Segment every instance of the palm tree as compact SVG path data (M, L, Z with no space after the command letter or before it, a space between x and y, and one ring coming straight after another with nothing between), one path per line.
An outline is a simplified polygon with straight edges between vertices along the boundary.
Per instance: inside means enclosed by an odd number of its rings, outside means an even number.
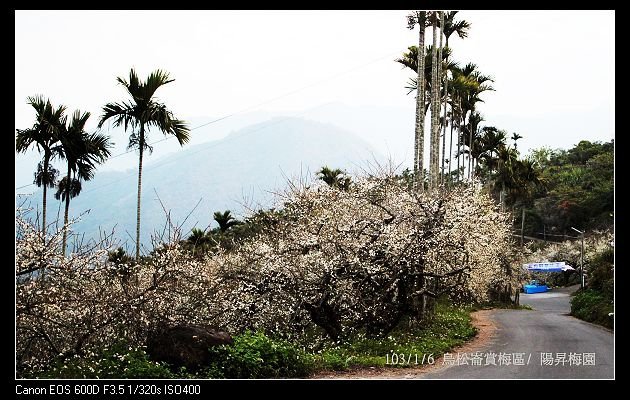
M68 172L68 175L62 178L57 184L57 190L54 195L55 199L65 202L64 223L64 228L62 246L62 253L65 257L67 235L67 229L69 209L69 199L77 197L80 193L82 189L82 185L80 180L71 177L70 172Z
M512 134L511 139L513 140L514 144L514 148L517 149L517 141L522 138L524 137L520 135L515 132L513 133Z
M169 134L174 136L182 146L189 141L189 130L184 121L175 118L170 110L154 98L155 92L162 86L175 80L169 78L169 74L158 69L150 74L144 82L140 81L134 69L132 67L128 81L121 77L117 78L118 83L123 86L131 97L131 101L116 103L108 103L103 108L103 114L98 124L99 128L111 117L114 121L114 126L123 125L125 130L131 126L132 132L129 138L128 148L137 148L139 152L137 195L136 261L140 260L140 221L142 172L143 154L145 149L151 151L147 137L149 128L155 127L166 135Z
M443 33L445 37L445 41L447 49L449 46L449 39L455 32L462 40L468 36L468 31L472 25L470 23L464 20L455 20L455 17L458 11L450 11L445 13L443 26Z
M531 159L519 159L514 170L514 174L513 179L515 182L511 191L511 200L512 204L519 202L523 205L529 202L536 191L541 188L545 188L545 182L541 179L540 170L535 160Z
M224 233L233 226L239 225L240 221L236 220L231 214L231 211L227 210L222 213L218 211L213 213L213 217L215 221L219 224L219 228L220 232Z
M454 97L457 101L457 109L456 117L457 115L458 132L457 136L458 140L457 147L457 181L460 182L460 172L463 176L463 170L460 164L461 157L460 157L462 145L462 126L464 118L464 113L462 108L461 99L461 90L458 92L454 86L453 91L455 96ZM463 87L462 90L466 90Z
M502 209L505 209L508 202L513 206L518 202L524 204L530 201L535 191L545 187L545 182L541 179L540 170L535 160L531 159L518 159L519 154L516 149L502 144L497 154L497 165L495 181L495 192L499 190L499 196Z
M32 127L23 130L17 129L16 140L16 152L21 153L26 152L33 144L41 154L43 151L43 159L38 165L34 182L39 187L43 187L42 216L42 237L45 242L46 220L47 192L48 187L54 187L58 172L50 164L51 159L57 155L58 148L59 136L65 124L66 118L65 113L66 107L61 105L57 108L53 107L49 99L44 100L43 96L27 97L27 103L31 105L36 111L36 122Z
M439 81L436 86L433 82L433 59L432 61L433 46L429 44L426 48L424 63L424 83L425 85L424 96L427 100L424 103L424 108L421 112L423 118L422 129L424 129L424 116L429 109L434 104L433 101L435 93L433 86L438 92L438 97L441 90ZM412 70L417 71L418 67L418 46L408 46L408 52L403 53L402 57L395 59L395 61ZM450 57L451 53L450 48L443 47L441 53L442 66L441 71L452 71L458 68L458 63L446 60ZM418 90L418 80L412 77L405 88L409 90L407 94ZM438 125L445 124L444 119L439 118L439 113L435 113L438 120ZM439 150L439 143L433 142L434 150L437 146ZM446 92L442 91L445 99L447 98ZM437 152L432 153L437 155ZM440 102L438 99L438 106ZM435 166L435 160L433 165Z
M468 124L462 127L464 145L467 146L467 150L462 150L464 154L468 154L469 162L469 179L475 168L475 162L483 151L483 149L480 143L483 129L480 125L484 120L483 116L478 111L472 111L469 116Z
M186 240L196 246L197 245L201 244L207 239L205 231L197 228L192 228L191 233L191 235Z
M490 181L490 176L498 168L498 153L501 148L506 146L506 132L491 126L484 126L482 129L482 135L479 140L480 144L479 149L480 147L478 158L482 165L487 171L488 181Z
M317 173L319 179L327 184L331 187L347 191L349 188L351 182L350 178L346 176L345 172L339 169L331 169L327 166L323 166Z
M438 11L439 19L439 30L440 34L439 39L438 56L439 64L437 67L438 98L437 96L438 113L436 117L438 126L438 131L436 141L436 185L439 185L442 181L443 177L442 173L444 169L444 159L445 143L442 139L443 147L443 151L441 169L439 166L440 160L439 147L441 138L440 137L440 129L443 125L443 130L445 133L446 125L446 115L444 116L444 120L442 121L439 115L439 110L440 112L442 98L440 96L444 87L442 77L447 75L443 69L442 55L443 51L443 33L442 28L444 25L444 11ZM444 90L443 98L446 100L446 91Z
M500 191L500 199L501 209L504 211L506 207L506 198L508 189L512 189L514 186L514 173L516 169L516 165L518 160L518 154L515 149L513 149L508 146L501 146L498 151L497 168L497 174L495 180L495 185Z
M433 47L430 43L425 49L424 56L424 76L425 92L424 113L428 111L431 104L432 79L432 68L433 64L432 59L432 53ZM401 57L393 60L412 70L416 73L418 66L418 47L414 45L408 47L408 52L403 53ZM451 56L451 50L445 47L442 51L443 70L448 70L450 71L459 65L455 62L450 61L447 63L444 61ZM418 89L417 78L413 77L409 79L406 87L404 88L408 89L407 95Z
M438 12L431 12L432 31L433 37L432 60L431 115L430 151L429 180L429 187L432 189L436 187L439 161L439 116L439 71L438 65L440 64L438 57L437 44L437 36Z
M492 176L497 172L499 163L498 155L500 149L506 146L506 132L495 127L491 126L485 126L478 129L478 133L475 142L475 150L472 157L475 161L475 169L479 174L480 178L485 176L485 184L490 184L492 181Z
M468 63L462 68L455 68L454 73L453 86L458 98L461 102L461 122L460 127L466 125L466 117L470 112L470 116L475 111L477 102L483 102L480 96L484 91L495 90L486 82L492 82L492 78L481 74L478 70L476 65L472 63ZM468 173L470 178L472 163L470 156L472 153L469 148L469 161L468 159L469 168ZM472 147L474 143L470 136L468 142ZM469 135L474 131L469 125L468 131ZM463 151L458 151L458 154L463 154ZM468 125L471 121L469 116ZM463 139L460 136L460 141Z
M85 125L90 116L89 112L82 113L77 110L73 115L70 123L60 136L60 148L61 156L67 161L67 175L59 182L55 198L59 200L65 201L64 228L62 246L62 254L65 255L67 239L67 228L69 213L70 199L79 195L82 188L81 181L87 181L92 179L97 165L103 163L111 154L109 150L111 144L108 137L101 134L85 132Z
M416 61L417 83L416 110L415 132L414 145L414 175L416 188L421 192L424 190L423 166L424 152L424 121L425 117L424 98L425 93L424 56L425 45L424 45L426 22L426 11L415 11L407 16L409 29L413 30L416 24L419 26L419 41Z
M476 108L476 103L484 101L479 97L482 92L489 90L495 90L485 82L494 80L488 76L483 75L478 71L474 71L471 76L478 84L470 97L468 98L470 110L469 122L470 128L470 138L469 142L471 147L470 149L469 166L469 177L474 179L473 168L474 167L475 141L472 135L475 131L472 125L474 121L471 118Z
M430 45L425 48L424 57L424 61L421 68L418 62L419 56L418 46L408 46L408 52L403 53L401 57L394 60L417 73L418 70L424 70L423 79L424 90L422 96L417 96L416 100L421 97L421 103L425 106L418 108L417 102L416 121L421 132L422 140L420 141L424 144L424 122L426 114L432 104L433 84L433 63L432 58L433 46ZM405 88L408 89L408 94L414 91L419 92L418 78L411 78ZM448 61L444 63L443 70L451 70L457 67L457 63ZM450 50L447 48L442 48L442 59L443 61L450 56ZM417 150L423 153L425 146L421 146ZM422 181L421 175L418 175L414 168L414 175L419 177ZM420 115L421 121L418 121L418 115Z
M197 250L205 250L210 240L208 236L205 231L197 228L192 228L191 235L187 238L187 242L192 248L192 252L194 256L197 252Z
M462 171L462 166L460 165L461 157L459 157L463 154L462 147L462 136L463 138L462 126L465 122L465 111L462 105L462 99L468 91L473 90L477 83L468 77L464 75L462 70L458 67L453 70L453 77L452 82L453 86L452 91L453 95L452 106L455 109L454 116L457 123L457 149L455 154L457 155L457 181L460 181L460 175Z
M455 21L455 16L459 11L450 11L445 13L440 25L443 34L445 38L445 48L450 50L449 43L449 37L455 33L462 39L466 38L471 25L470 23L464 20ZM448 76L448 68L445 72L444 93L445 91L444 102L444 114L443 137L442 162L442 173L444 173L445 145L446 124L447 118L447 113L448 85L449 81ZM453 127L453 104L451 104L451 128L449 146L450 146L449 157L449 177L451 172L451 168ZM448 53L447 52L446 63L448 66L449 58Z

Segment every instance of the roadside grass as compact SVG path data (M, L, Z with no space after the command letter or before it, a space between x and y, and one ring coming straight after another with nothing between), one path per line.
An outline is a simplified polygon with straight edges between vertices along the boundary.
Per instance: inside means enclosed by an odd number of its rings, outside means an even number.
M96 350L91 356L75 357L58 360L48 369L27 377L52 378L175 378L194 379L239 378L276 378L309 377L313 372L334 371L365 367L411 367L432 363L443 354L464 343L476 335L477 330L471 323L471 307L464 308L438 302L434 314L420 325L403 322L385 338L370 338L363 334L357 334L341 343L323 342L318 351L291 341L270 337L261 332L248 331L234 337L234 345L224 345L211 348L212 362L196 371L189 371L153 361L149 358L144 348L133 348L122 343L109 349Z
M511 303L495 302L488 302L484 303L481 303L473 305L469 308L473 311L476 311L486 309L504 309L525 310L534 310L531 306L526 304L522 304L516 305Z
M595 323L611 329L614 329L614 305L612 300L602 292L591 289L587 289L576 292L571 300L571 310L570 315L588 322Z
M424 325L419 327L401 326L383 338L370 338L363 335L357 335L345 344L326 346L314 354L314 371L321 371L333 370L338 371L351 368L370 367L413 367L418 365L430 363L444 353L464 343L476 335L477 329L472 325L470 316L471 308L461 308L450 305L438 304L434 314Z

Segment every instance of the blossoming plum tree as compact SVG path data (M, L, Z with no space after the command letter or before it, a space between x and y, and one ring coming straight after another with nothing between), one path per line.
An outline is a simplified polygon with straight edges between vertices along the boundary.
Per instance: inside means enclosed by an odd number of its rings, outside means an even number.
M508 215L501 212L488 196L471 186L419 194L411 190L394 173L382 173L353 178L352 184L343 191L320 182L291 184L278 198L280 212L261 213L262 227L258 233L231 250L220 249L201 258L182 247L178 229L172 229L172 237L155 244L153 253L140 263L115 261L107 257L113 243L101 243L85 246L65 257L55 252L62 233L55 233L43 244L35 226L25 219L19 209L16 218L16 322L18 371L37 371L56 358L82 355L113 344L122 339L135 346L144 345L150 332L166 324L200 323L214 326L234 334L247 329L259 329L286 336L303 337L306 332L320 332L322 336L338 341L357 330L373 336L387 334L403 321L419 323L431 312L436 298L442 296L471 301L486 301L497 287L517 286L519 262L515 262Z

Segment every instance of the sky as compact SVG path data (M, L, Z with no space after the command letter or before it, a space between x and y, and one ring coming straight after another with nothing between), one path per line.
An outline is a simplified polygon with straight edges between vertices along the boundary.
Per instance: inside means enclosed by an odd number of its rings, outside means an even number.
M94 130L103 104L125 99L125 91L116 82L116 76L126 77L133 66L142 78L158 67L169 72L176 81L161 88L157 94L179 118L192 121L236 114L229 118L236 121L253 112L283 115L297 114L332 102L354 107L384 107L401 109L410 115L409 137L391 139L385 130L382 138L368 138L377 149L386 139L413 143L414 96L403 89L412 72L392 60L418 41L418 30L407 30L406 10L380 11L178 11L17 11L15 15L15 128L26 128L34 123L34 110L25 102L28 95L44 94L54 103L93 113L87 127ZM457 15L473 24L465 40L453 36L450 43L455 61L476 63L482 72L493 77L495 92L485 93L479 108L487 124L523 135L518 147L523 151L543 146L568 148L582 139L607 141L614 138L615 76L615 24L614 11L463 11ZM39 157L34 153L16 157L16 186L32 182L32 163ZM131 168L134 154L109 161L103 169ZM114 154L124 151L126 139L118 134ZM412 165L408 153L390 155ZM199 142L217 138L208 133L195 138ZM427 43L432 39L427 29Z

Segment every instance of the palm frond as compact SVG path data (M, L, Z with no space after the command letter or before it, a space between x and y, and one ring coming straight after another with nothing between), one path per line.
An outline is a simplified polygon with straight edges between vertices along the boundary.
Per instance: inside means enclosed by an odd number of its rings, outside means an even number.
M79 180L89 180L93 178L97 165L102 163L109 157L111 144L109 141L109 137L99 133L86 133L85 126L91 114L88 112L83 112L76 110L73 115L70 123L60 137L60 143L58 153L66 160L69 170L75 173Z
M51 188L54 187L59 173L59 171L49 164L47 172L44 169L44 162L39 162L37 166L36 172L34 174L34 180L33 182L37 187L41 187L45 185Z
M35 145L39 151L43 150L46 158L51 156L51 147L59 140L59 136L65 127L66 119L65 113L66 107L62 105L56 108L53 107L49 99L46 101L42 95L27 97L27 103L33 107L36 113L36 121L31 128L16 130L16 151L21 152L25 152L31 145Z
M111 154L110 148L114 145L110 141L108 136L95 132L94 133L88 134L86 138L88 153L97 160L101 163L105 161Z
M186 125L185 122L174 118L173 113L167 109L165 105L157 102L152 102L152 107L149 108L143 113L142 118L148 126L154 126L161 130L165 134L169 134L175 136L181 146L190 140L189 129Z
M16 152L21 153L26 152L31 145L31 144L36 143L36 134L37 132L32 129L26 129L22 130L20 129L16 129Z
M150 74L144 84L141 85L141 91L143 98L147 101L153 97L158 88L169 83L174 81L174 79L170 79L169 74L166 72L159 69Z
M66 176L60 180L57 185L57 190L54 195L55 199L65 201L68 197L68 195L70 199L77 197L80 193L82 189L82 185L80 180L71 178Z
M445 13L445 19L443 31L445 36L448 38L455 33L462 39L468 37L468 31L472 25L468 22L464 20L455 21L455 17L458 11L451 11Z
M139 132L134 131L130 134L127 149L128 150L134 149L138 150L140 147L140 137ZM148 142L148 132L145 131L144 135L144 139L142 144L143 146L143 151L149 152L149 154L153 152L153 148Z
M141 96L141 84L137 74L134 68L131 68L129 75L129 80L127 81L121 77L117 77L118 83L125 87L127 91L132 97L137 104L143 100Z
M405 67L412 69L413 71L417 71L418 46L408 46L408 52L402 54L402 57L393 60L401 64Z
M108 103L103 108L103 113L97 127L101 128L106 121L111 118L114 126L119 126L123 125L125 132L129 126L135 127L139 122L134 114L136 110L133 104L129 102L123 102L121 103Z
M83 131L88 120L91 114L90 112L82 112L76 109L72 116L72 118L68 127L69 130L79 131Z
M175 135L181 146L189 141L189 129L184 122L175 118L165 105L158 102L154 99L155 92L162 86L174 81L167 72L158 69L149 74L146 81L142 82L133 67L130 71L128 80L121 77L117 78L118 83L125 87L132 100L120 103L108 103L103 108L103 114L97 127L101 128L104 122L109 119L113 119L114 126L123 126L126 132L130 126L131 131L127 148L129 149L142 147L143 150L152 151L152 147L148 143L147 134L151 127L156 127L165 134Z

